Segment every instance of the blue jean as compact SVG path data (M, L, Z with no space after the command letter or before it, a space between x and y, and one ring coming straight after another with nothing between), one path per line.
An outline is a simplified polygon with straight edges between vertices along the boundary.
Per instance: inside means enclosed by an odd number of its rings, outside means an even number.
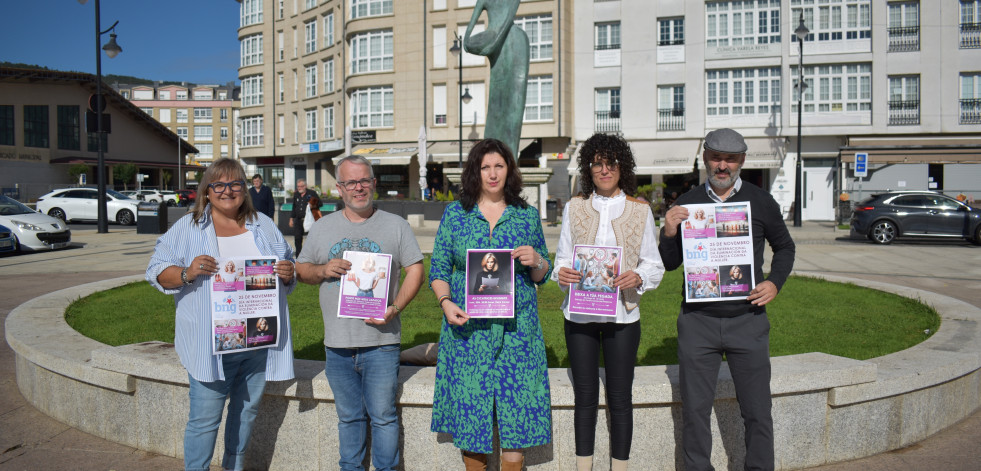
M340 466L341 471L362 471L366 450L368 423L370 419L371 435L371 453L372 463L377 471L395 470L400 461L398 416L396 410L400 347L396 344L361 348L326 348L325 373L334 396L338 423Z
M185 471L208 471L210 467L226 397L229 401L224 440L225 451L222 464L225 469L244 470L244 453L250 437L265 386L265 375L268 349L260 349L249 351L222 355L225 380L210 382L199 382L189 375L190 412L184 435L184 451Z

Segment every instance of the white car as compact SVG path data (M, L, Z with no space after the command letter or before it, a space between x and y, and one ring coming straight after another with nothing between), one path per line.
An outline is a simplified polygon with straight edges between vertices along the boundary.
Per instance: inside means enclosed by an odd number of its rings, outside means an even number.
M142 189L136 191L136 196L133 196L133 198L144 201L149 202L158 203L164 201L164 196L158 190L152 189Z
M66 222L76 220L98 220L98 190L93 188L68 188L53 191L40 197L37 201L37 207L38 211ZM106 190L107 219L123 225L136 224L138 201L113 190Z
M62 220L37 212L17 201L6 196L0 196L0 224L10 229L12 234L16 239L16 245L21 250L46 250L60 248L70 245L71 232Z
M167 206L175 207L173 206L180 206L180 197L175 191L162 190L159 192L162 196L163 200Z

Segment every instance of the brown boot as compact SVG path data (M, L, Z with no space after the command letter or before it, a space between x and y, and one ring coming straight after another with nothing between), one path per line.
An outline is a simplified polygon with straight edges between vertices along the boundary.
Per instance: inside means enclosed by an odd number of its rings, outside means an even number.
M502 459L501 464L501 471L523 471L524 456L522 455L518 461L506 461Z
M462 457L466 471L487 471L487 461L488 459L486 454L472 453L466 451L462 451Z

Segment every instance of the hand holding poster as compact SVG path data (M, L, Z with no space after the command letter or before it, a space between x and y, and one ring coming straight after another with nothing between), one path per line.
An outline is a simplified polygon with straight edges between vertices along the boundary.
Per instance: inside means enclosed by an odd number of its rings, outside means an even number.
M384 318L388 306L389 282L391 267L391 255L386 254L352 251L344 251L342 258L351 262L353 268L342 278L341 291L338 301L338 318Z
M212 331L214 338L213 353L220 354L278 346L279 294L279 281L274 272L276 258L231 258L218 260L219 271L213 276L210 284L211 302Z
M622 247L575 245L574 250L573 269L579 272L581 277L579 283L570 285L569 296L569 313L578 314L608 316L616 316L619 293L619 288L614 286L613 281L620 274L622 259Z
M469 316L475 318L514 318L514 267L510 249L468 249L467 254L467 266L465 279L467 283L466 296L466 311Z
M754 275L750 204L746 203L684 205L689 211L689 218L681 224L682 246L684 252L685 302L703 302L745 299L755 285Z

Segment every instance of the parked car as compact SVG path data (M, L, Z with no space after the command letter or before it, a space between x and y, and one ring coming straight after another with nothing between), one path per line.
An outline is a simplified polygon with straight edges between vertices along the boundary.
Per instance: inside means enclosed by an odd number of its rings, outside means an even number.
M21 250L45 250L65 247L69 245L71 234L66 224L57 218L42 214L13 199L6 196L0 196L0 224L8 228L15 239L15 247Z
M0 254L15 252L18 248L18 243L16 238L10 229L5 226L0 225Z
M37 202L38 211L66 222L77 220L98 220L98 190L93 188L69 188L53 191L40 197ZM106 190L107 219L123 225L136 224L138 201L113 190Z
M120 191L119 193L134 199L140 199L137 197L138 193L136 190L126 190L124 191Z
M148 202L152 202L157 203L164 201L164 196L160 191L153 189L142 189L136 191L136 199Z
M939 193L930 191L894 191L874 195L858 203L853 210L850 224L853 231L865 235L871 240L879 244L889 244L899 237L920 237L965 238L981 245L981 212L955 199Z
M192 189L185 189L181 190L177 190L176 192L181 195L181 204L189 206L194 204L197 196L196 190Z
M163 200L167 206L180 206L181 200L181 196L177 193L173 191L166 190L162 190L158 192L162 195Z

